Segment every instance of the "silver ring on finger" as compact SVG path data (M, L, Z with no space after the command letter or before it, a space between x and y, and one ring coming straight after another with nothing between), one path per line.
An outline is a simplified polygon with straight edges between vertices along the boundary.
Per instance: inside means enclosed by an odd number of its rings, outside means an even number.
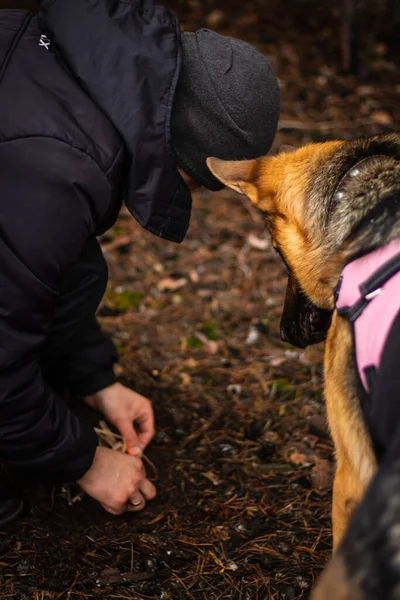
M142 496L141 498L131 499L129 501L130 504L135 507L139 506L145 503L144 499Z

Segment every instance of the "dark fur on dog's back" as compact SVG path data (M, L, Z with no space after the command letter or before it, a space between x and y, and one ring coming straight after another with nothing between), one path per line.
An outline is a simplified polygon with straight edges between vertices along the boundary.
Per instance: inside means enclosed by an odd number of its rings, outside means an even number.
M347 568L349 579L356 580L365 598L369 600L398 600L400 596L400 460L380 469L353 518L340 550Z
M394 239L400 235L400 221L392 218L388 219L393 227L391 231L387 232L388 212L393 211L393 205L397 206L396 211L400 210L399 201L390 204L375 217L371 214L363 230L356 232L357 225L377 209L377 203L381 203L384 198L395 197L400 188L400 136L396 134L390 134L366 139L360 139L345 145L325 162L308 188L308 216L310 227L315 227L324 237L327 254L335 252L344 244L352 250L356 244L365 251L377 247ZM371 164L355 178L348 177L343 191L345 196L336 203L333 197L340 181L361 159L380 155L381 160Z
M341 546L320 580L318 587L312 596L312 600L327 600L331 598L346 600L399 600L400 596L400 459L388 467L382 468L374 479L363 500L354 515Z
M376 155L383 156L400 160L400 136L396 134L389 134L368 138L362 138L342 145L328 160L323 160L320 168L310 182L306 192L309 198L307 215L310 225L317 228L323 234L330 231L335 235L329 237L329 246L335 250L343 240L336 237L334 227L339 226L342 232L344 224L353 224L347 220L350 215L357 221L365 215L365 210L369 204L375 205L378 197L397 190L399 185L399 172L394 176L388 172L386 177L384 164L377 165L361 179L348 180L347 197L347 202L337 206L328 219L328 211L330 200L334 194L340 180L362 159ZM367 198L366 206L357 200ZM392 171L393 162L387 162L390 171ZM377 181L373 180L374 175L378 176ZM327 225L322 227L323 222Z

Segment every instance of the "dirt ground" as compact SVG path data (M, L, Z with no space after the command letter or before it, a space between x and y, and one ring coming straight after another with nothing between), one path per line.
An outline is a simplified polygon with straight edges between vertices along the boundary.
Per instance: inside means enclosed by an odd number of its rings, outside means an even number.
M158 490L158 497L143 513L114 519L88 498L79 498L77 489L38 487L15 481L27 502L27 513L11 531L0 534L0 600L162 599L181 600L293 600L307 597L312 585L329 556L331 542L329 513L332 473L332 446L325 428L322 383L322 346L300 352L279 340L279 322L286 279L285 270L272 250L262 217L251 208L247 200L226 190L216 195L202 190L194 195L191 229L181 246L165 242L145 232L123 211L116 226L101 240L110 268L110 287L98 313L105 330L113 337L121 353L120 379L154 401L158 433L147 454L147 469ZM400 113L398 68L389 47L380 41L374 48L368 79L341 74L336 22L311 11L316 1L299 2L305 12L284 10L283 3L260 1L247 3L215 4L205 19L196 2L174 4L187 29L206 24L256 43L270 57L282 87L282 117L273 152L286 143L297 144L336 137L351 138L395 129Z

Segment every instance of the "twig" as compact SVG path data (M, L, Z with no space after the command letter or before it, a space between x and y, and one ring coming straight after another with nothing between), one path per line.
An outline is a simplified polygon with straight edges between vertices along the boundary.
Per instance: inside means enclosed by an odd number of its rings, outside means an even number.
M127 449L125 441L121 435L113 432L105 421L99 421L99 427L95 428L95 431L100 441L103 445L108 447L114 450L122 453L126 453ZM154 480L158 480L158 469L150 459L144 455L140 457L149 465L153 472L154 476Z

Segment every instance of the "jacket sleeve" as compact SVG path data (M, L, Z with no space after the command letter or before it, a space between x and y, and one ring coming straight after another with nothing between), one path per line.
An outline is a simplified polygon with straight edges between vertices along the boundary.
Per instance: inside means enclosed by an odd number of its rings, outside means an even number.
M77 396L82 397L92 394L109 386L116 382L117 379L114 373L113 366L118 360L118 354L112 341L103 334L99 325L95 317L93 317L87 322L86 326L74 340L74 346L73 350L67 357L62 367L65 384L71 393Z
M6 142L0 145L0 408L0 459L14 467L35 473L37 477L57 481L67 481L79 479L91 466L98 440L92 426L77 418L43 379L40 366L41 349L49 331L59 294L59 284L62 274L75 263L99 216L95 211L105 207L109 201L109 190L106 178L95 163L86 155L64 143L51 138L30 138Z
M118 361L118 354L112 340L103 333L94 315L105 292L108 280L108 267L97 238L92 237L88 241L79 259L72 269L65 274L61 286L61 301L58 305L50 336L47 340L43 360L45 370L45 377L55 389L69 391L72 401L78 401L87 394L91 394L116 382L113 365Z

